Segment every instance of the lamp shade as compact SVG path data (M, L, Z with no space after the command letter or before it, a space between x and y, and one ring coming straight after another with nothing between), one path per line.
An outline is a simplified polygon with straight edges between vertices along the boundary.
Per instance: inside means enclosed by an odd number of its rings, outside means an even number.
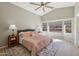
M15 25L10 25L9 29L12 30L13 29L17 29Z

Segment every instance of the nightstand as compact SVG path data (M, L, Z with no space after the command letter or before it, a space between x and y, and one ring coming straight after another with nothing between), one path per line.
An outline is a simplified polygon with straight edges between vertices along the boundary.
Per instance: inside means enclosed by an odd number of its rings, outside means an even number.
M18 45L19 41L18 42L18 37L14 35L9 35L8 38L8 47L12 47Z

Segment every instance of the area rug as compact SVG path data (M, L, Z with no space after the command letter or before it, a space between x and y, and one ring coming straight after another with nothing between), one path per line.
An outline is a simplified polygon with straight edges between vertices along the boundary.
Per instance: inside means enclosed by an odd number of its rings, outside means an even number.
M21 45L17 46L16 46L9 48L0 49L0 56L31 56L31 52L26 49L26 48ZM59 47L60 47L60 43L55 42L51 42L53 43L50 43L47 47L42 49L42 50L37 53L37 56L55 56L57 51L58 51Z

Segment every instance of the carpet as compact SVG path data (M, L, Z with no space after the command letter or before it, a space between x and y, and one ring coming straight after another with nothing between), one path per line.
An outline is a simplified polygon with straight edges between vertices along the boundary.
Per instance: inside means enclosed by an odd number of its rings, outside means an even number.
M9 48L0 49L0 56L31 56L31 52L26 49L26 48L21 45L17 46L16 46ZM37 56L55 56L55 55L61 44L56 42L51 42L53 43L50 43L47 47L42 49L42 50L37 53Z

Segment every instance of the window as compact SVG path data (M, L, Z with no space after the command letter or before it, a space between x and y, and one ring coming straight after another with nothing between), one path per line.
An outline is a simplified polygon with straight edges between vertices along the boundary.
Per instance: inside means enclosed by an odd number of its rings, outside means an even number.
M72 33L72 20L69 20L65 19L67 20L63 20L52 22L53 21L49 22L43 23L42 24L43 31L56 32L61 32L68 33Z
M60 21L56 21L58 22L52 22L48 23L49 25L49 31L52 32L62 32L62 22Z
M72 31L72 29L71 20L66 21L64 22L65 28L65 32L67 33L71 33Z
M47 23L43 23L42 25L43 27L43 31L47 31Z

